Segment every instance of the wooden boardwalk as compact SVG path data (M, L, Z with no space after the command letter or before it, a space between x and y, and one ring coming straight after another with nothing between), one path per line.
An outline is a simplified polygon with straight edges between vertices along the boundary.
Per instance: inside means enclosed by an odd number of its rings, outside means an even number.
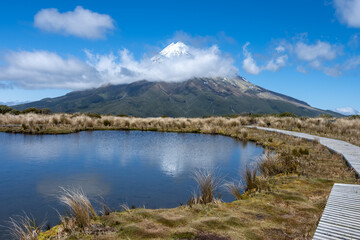
M324 211L317 228L315 234L313 238L314 240L341 239L360 239L360 185L346 184L339 184L335 183L329 197Z
M341 184L335 183L329 197L324 211L313 238L315 240L337 240L360 239L360 185L348 184ZM317 140L323 145L335 152L342 155L350 167L354 169L358 176L360 176L360 147L351 144L344 141L321 137L308 134L290 131L269 128L249 126L252 128L256 128L262 130L276 132L310 140Z
M343 156L346 161L350 167L354 169L358 176L360 176L360 147L356 146L344 141L328 138L316 136L304 133L282 130L278 129L259 127L255 127L251 126L248 128L256 128L262 130L276 132L280 133L310 140L315 141L313 140L318 140L320 144L324 145L331 150Z

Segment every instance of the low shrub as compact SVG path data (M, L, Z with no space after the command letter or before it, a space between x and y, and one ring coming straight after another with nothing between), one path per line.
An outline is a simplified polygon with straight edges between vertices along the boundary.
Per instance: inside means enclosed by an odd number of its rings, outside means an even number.
M88 113L84 114L92 118L96 118L100 119L101 117L101 115L97 113Z
M21 113L24 114L30 113L41 114L50 114L52 113L50 109L39 109L32 107L33 108L28 108L22 111Z
M291 117L295 118L299 117L295 114L290 112L284 112L279 114L276 116L281 117Z
M13 109L10 107L6 105L0 105L0 114L5 114L11 112Z
M111 121L106 119L106 120L103 121L104 126L111 126L112 125Z
M305 155L309 155L309 150L307 149L303 149L301 148L298 150L300 154Z

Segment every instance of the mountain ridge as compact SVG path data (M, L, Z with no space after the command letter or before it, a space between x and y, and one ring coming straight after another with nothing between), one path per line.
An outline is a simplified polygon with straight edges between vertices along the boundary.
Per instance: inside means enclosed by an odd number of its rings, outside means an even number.
M239 76L234 78L193 78L186 81L178 82L152 82L143 80L127 84L112 85L108 85L97 88L71 92L63 96L55 98L46 98L39 101L13 106L15 108L21 110L31 107L42 108L48 108L54 112L66 112L70 113L79 112L92 112L104 114L120 114L144 117L157 117L166 115L172 117L198 117L214 115L228 115L246 113L274 113L291 112L301 116L317 116L321 114L330 114L336 116L340 116L340 114L311 107L310 105L303 101L278 93L263 88L253 84Z

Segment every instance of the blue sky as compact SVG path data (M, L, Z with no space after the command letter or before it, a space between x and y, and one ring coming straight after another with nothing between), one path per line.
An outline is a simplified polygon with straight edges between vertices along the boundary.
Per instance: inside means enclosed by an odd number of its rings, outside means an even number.
M226 0L218 1L138 1L134 0L112 1L96 1L92 0L80 1L13 1L3 2L0 11L0 102L30 101L61 95L69 91L93 87L108 83L134 82L135 78L124 74L123 69L147 73L141 77L154 78L159 75L159 80L180 81L179 75L172 74L170 63L160 69L151 67L147 60L171 43L181 41L190 47L196 57L195 65L197 69L187 70L184 76L204 74L210 72L209 68L223 64L223 70L214 70L212 74L238 74L258 85L305 101L318 108L331 109L349 107L360 110L359 78L360 60L360 0L318 0L230 1ZM176 62L177 66L183 67L184 62ZM210 63L205 66L207 59Z

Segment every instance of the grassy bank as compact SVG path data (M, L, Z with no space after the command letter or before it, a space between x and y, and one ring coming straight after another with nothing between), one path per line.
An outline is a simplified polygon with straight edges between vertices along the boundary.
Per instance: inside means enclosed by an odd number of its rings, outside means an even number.
M94 216L86 227L69 229L63 223L46 232L40 233L40 239L311 239L326 203L327 198L334 182L347 183L359 183L354 172L349 169L341 156L332 153L327 149L316 142L311 142L284 135L252 129L242 128L246 125L255 124L268 126L271 119L270 127L290 128L291 124L301 121L301 129L298 125L291 130L300 129L305 132L322 135L322 133L344 140L351 139L352 143L359 145L358 136L352 136L360 130L360 120L354 119L332 119L330 123L337 127L327 126L329 119L306 119L265 117L261 118L244 117L236 118L208 118L190 119L150 118L146 119L122 117L105 116L69 115L64 114L46 115L27 114L18 116L8 115L0 116L1 131L30 133L36 134L77 132L83 130L123 129L206 133L221 134L248 141L254 141L276 152L277 160L268 160L267 165L261 165L260 169L263 174L254 179L252 187L247 186L248 190L235 201L230 203L222 203L218 201L205 204L190 203L171 209L159 209L155 210L139 208L113 212L100 216ZM326 134L326 128L332 129ZM346 130L338 131L338 127ZM314 127L313 133L310 127Z
M255 116L225 117L191 118L141 118L129 117L107 116L101 116L97 114L40 114L29 113L20 115L4 114L0 114L0 131L7 132L34 134L59 134L76 132L86 130L142 130L163 131L186 132L217 133L226 133L226 135L238 134L241 126L254 125L303 132L326 137L340 139L351 143L360 146L360 117L356 116L345 118L330 118L326 117L320 118L294 117Z

